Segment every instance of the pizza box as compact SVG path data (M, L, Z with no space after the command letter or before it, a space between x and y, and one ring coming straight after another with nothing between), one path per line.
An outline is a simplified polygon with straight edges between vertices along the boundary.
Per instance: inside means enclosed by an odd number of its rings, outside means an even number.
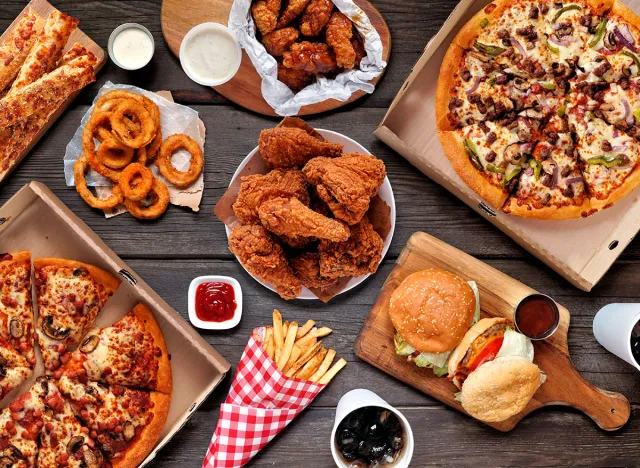
M612 207L587 218L561 221L548 221L518 218L494 209L467 186L457 175L443 151L437 135L435 115L435 94L441 64L446 51L458 31L477 12L488 4L491 0L461 0L437 34L430 40L374 134L404 157L419 170L444 187L527 250L544 262L575 286L585 291L590 291L604 275L640 229L640 203L636 203L640 192L638 188ZM640 11L640 0L624 3Z
M94 324L101 326L108 326L131 310L136 303L143 302L150 306L164 335L172 363L173 381L173 396L166 424L156 446L140 466L146 466L161 448L180 430L190 417L222 380L230 368L230 364L203 339L196 331L123 261L79 218L69 209L42 183L32 181L19 191L0 208L0 251L7 252L29 249L34 257L58 257L72 259L95 265L121 278L123 282L116 292L107 302ZM9 394L0 406L7 406L14 397L28 389L36 376L44 374L42 360L39 355L34 377Z

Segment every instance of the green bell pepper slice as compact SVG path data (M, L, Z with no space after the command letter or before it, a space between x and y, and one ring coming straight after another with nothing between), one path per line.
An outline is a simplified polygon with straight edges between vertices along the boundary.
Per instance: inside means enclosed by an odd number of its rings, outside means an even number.
M634 118L635 116L636 121L640 122L640 108L638 108L633 111Z
M506 175L502 180L501 182L501 186L505 186L513 179L519 174L523 171L521 167L517 167L508 173Z
M569 5L560 9L554 16L552 20L552 23L556 23L560 16L569 11L577 10L581 10L582 9L579 5L573 4L574 5Z
M492 56L497 56L501 54L506 51L506 49L498 46L484 44L476 40L474 43L474 47L478 50Z
M540 84L544 89L549 90L554 90L556 89L556 85L554 83L548 82L540 82Z
M604 156L597 156L599 157L594 157L587 160L588 165L603 165L608 168L610 168L619 164L622 162L620 158L615 158L607 160Z
M470 158L475 165L481 170L483 170L483 168L478 155L477 149L475 145L472 140L468 139L464 139L463 144Z
M539 179L542 167L541 163L534 159L531 159L529 162L530 167L533 168L534 172L535 179L537 180Z
M632 58L635 64L638 69L638 72L640 72L640 59L636 55L631 52L627 50L623 50L619 53L628 57Z
M548 49L553 53L555 54L559 54L560 52L560 51L559 47L553 45L547 40L546 44Z
M556 111L556 113L559 117L563 117L564 116L566 112L567 106L566 102L563 102L558 108Z
M484 30L489 23L489 20L486 18L485 18L481 21L480 26Z
M492 164L488 164L486 167L487 171L494 173L499 173L503 174L507 171L503 168L501 168L496 166Z
M594 36L588 44L589 48L594 48L602 39L605 33L606 29L607 22L607 18L605 18L597 25Z

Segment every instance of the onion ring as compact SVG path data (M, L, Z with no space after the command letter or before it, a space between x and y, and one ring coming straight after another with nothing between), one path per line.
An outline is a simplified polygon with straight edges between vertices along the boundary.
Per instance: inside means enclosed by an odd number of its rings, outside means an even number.
M110 115L107 113L99 113L98 115L92 116L86 124L83 131L82 142L82 148L83 152L86 157L89 164L95 171L113 181L118 183L120 175L120 172L105 166L97 157L94 139L94 135L98 126L100 126L110 119Z
M154 177L150 169L143 165L138 163L132 163L123 170L120 178L119 185L125 198L134 201L140 201L148 195L152 188ZM134 177L136 182L134 185Z
M140 201L125 200L124 202L131 215L139 219L156 219L166 211L169 204L169 192L167 187L163 182L154 177L151 191L149 193L146 198Z
M159 126L156 135L150 144L146 147L147 151L147 162L151 162L155 159L158 154L163 141L162 138L162 131Z
M186 187L194 183L198 178L202 172L204 164L203 152L198 143L188 136L183 134L170 135L161 145L160 152L156 163L160 172L166 180L180 188ZM177 170L172 164L171 159L174 152L180 149L186 149L191 154L189 170L185 172Z
M146 165L148 161L148 156L147 158L148 153L146 147L142 147L136 150L135 151L135 162L139 163L143 165Z
M141 94L136 93L124 90L112 90L103 95L97 100L92 113L97 113L105 111L113 111L119 102L124 99L132 99L137 101L144 106L151 115L157 132L160 128L160 111L157 105L149 98ZM139 129L135 129L135 131L139 131Z
M123 169L133 160L134 150L128 147L114 137L112 136L103 140L97 151L97 157L100 162L106 166L113 169Z
M83 154L74 164L74 180L77 192L78 192L88 205L94 208L104 210L113 208L124 201L120 187L116 184L113 188L112 194L107 199L101 199L93 195L93 194L87 186L85 175L88 165L88 160Z
M156 132L156 128L151 115L142 104L134 100L122 100L111 114L110 120L112 129L122 142L132 148L139 148L145 146L151 142L155 136ZM141 127L139 132L132 132L126 123L127 116L131 116L134 122L138 122Z

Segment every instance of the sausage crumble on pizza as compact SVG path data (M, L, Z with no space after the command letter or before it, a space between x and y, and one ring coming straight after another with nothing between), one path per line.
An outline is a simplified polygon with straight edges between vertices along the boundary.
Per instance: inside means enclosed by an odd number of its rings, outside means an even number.
M120 282L115 276L94 266L75 261L51 258L33 260L38 319L34 328L31 282L31 255L28 251L0 254L0 399L31 377L36 365L34 340L38 342L43 359L46 375L38 377L29 390L16 398L0 414L0 467L37 468L71 467L84 468L136 468L155 446L167 419L172 395L172 375L168 352L162 332L150 309L145 304L137 304L129 313L109 327L96 329L93 323L108 299L119 288Z
M446 154L457 173L467 185L496 208L518 216L541 219L568 219L588 216L620 200L640 184L640 18L618 0L586 0L566 2L515 0L496 0L477 13L456 35L444 58L439 76L436 100L436 117L439 137Z

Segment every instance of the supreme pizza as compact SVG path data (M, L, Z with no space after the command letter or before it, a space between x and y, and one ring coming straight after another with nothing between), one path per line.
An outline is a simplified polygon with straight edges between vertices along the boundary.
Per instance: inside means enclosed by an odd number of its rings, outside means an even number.
M44 467L114 468L137 467L155 446L167 419L172 395L172 376L169 356L162 333L150 309L145 304L137 304L129 313L109 327L96 328L93 323L108 299L119 287L120 281L114 276L94 266L70 260L50 258L33 260L38 319L35 328L31 294L31 254L25 251L0 256L0 399L32 376L36 364L34 340L38 342L44 361L45 375L38 377L29 390L11 401L6 409L0 411L0 467Z
M640 184L640 18L618 0L565 2L516 0L496 0L477 13L457 34L446 54L440 72L436 100L436 115L439 138L450 162L463 181L494 207L517 216L542 219L565 219L589 216L623 198Z

